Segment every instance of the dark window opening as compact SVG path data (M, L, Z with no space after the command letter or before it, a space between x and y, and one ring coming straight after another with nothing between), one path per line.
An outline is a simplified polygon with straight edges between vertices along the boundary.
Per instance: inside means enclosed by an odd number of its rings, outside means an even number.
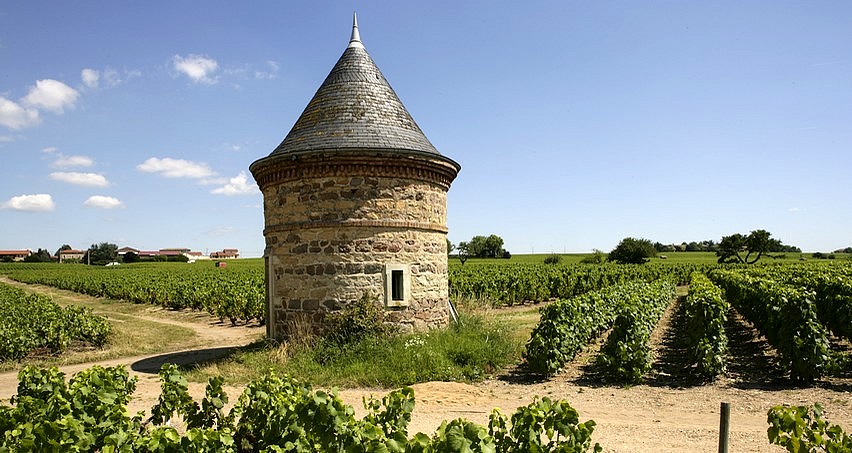
M403 270L391 270L391 299L395 301L400 301L404 300L404 289Z

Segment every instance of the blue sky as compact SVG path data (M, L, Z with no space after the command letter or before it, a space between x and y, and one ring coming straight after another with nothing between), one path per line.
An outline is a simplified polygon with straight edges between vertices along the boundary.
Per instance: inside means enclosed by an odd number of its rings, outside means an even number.
M145 249L187 247L204 252L238 247L246 257L263 255L262 200L247 166L278 146L348 43L352 11L357 9L362 42L436 149L463 165L449 193L449 238L455 243L479 234L500 234L512 253L609 251L624 236L642 237L665 243L710 239L760 228L807 251L827 251L852 245L852 26L852 3L776 1L722 2L651 1L641 2L329 1L0 2L0 249L83 247L103 241Z

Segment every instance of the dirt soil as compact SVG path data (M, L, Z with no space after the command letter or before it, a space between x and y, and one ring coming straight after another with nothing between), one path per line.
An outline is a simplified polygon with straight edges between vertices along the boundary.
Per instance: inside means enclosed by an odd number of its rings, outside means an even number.
M797 387L783 379L776 359L762 338L734 312L730 313L728 325L731 349L727 375L710 383L697 382L688 369L679 364L683 323L676 302L666 313L652 340L656 361L644 384L630 387L607 386L596 383L594 366L591 360L602 339L582 353L559 375L546 380L536 379L514 370L480 383L429 382L413 385L416 403L409 432L433 433L443 420L465 418L486 426L491 410L496 407L509 416L517 407L529 404L536 396L567 400L578 410L582 421L593 419L597 424L592 438L609 452L709 452L718 450L720 402L729 402L731 406L730 451L779 452L783 449L769 445L766 434L766 414L770 407L780 404L807 405L819 402L825 409L825 418L852 431L851 378L826 379L808 387ZM60 367L68 375L96 364L107 366L123 364L139 379L129 411L148 411L159 395L158 368L165 362L188 364L225 353L232 347L250 343L263 335L263 327L223 325L213 318L199 317L191 322L150 316L158 321L194 328L204 346L189 350ZM339 395L361 415L363 398L370 395L380 397L388 392L383 389L342 389ZM16 372L0 373L0 396L5 402L16 393ZM204 395L204 383L190 383L190 390L197 399ZM225 387L233 402L243 388Z

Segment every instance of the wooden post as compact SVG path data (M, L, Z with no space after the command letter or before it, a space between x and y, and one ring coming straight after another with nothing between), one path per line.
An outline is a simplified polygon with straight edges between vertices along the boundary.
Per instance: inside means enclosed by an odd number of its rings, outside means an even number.
M720 411L719 445L718 452L721 453L728 453L729 434L730 414L730 404L722 401Z

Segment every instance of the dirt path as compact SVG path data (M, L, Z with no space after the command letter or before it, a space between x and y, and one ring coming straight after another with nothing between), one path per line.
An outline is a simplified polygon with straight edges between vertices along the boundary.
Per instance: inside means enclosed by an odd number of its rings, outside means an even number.
M733 311L729 317L728 328L732 346L728 376L704 385L693 385L688 378L688 370L678 368L677 342L683 333L684 323L680 316L679 305L674 304L664 316L654 335L655 368L647 377L646 384L626 388L596 385L584 377L583 368L599 345L594 344L559 375L544 381L513 373L472 385L452 382L431 382L414 385L416 404L409 433L423 432L432 434L442 421L463 417L486 426L491 409L497 407L509 416L517 407L529 404L536 396L568 400L579 412L582 421L593 419L597 424L592 438L610 452L711 452L717 450L720 402L731 402L730 451L779 452L784 450L769 445L766 436L766 413L772 406L785 403L798 405L820 403L825 407L825 417L849 431L852 427L852 379L823 381L812 387L796 388L777 378L778 369L765 342ZM209 321L164 320L152 314L153 320L193 328L206 345L198 349L148 356L129 357L97 363L103 365L125 364L140 379L129 408L131 412L150 409L160 394L156 371L163 362L191 363L211 354L222 354L230 347L248 343L263 335L262 328L232 327ZM388 392L382 389L345 389L338 392L344 401L354 407L358 416L363 415L362 398L369 395L382 396ZM15 373L0 374L0 398L8 399L14 393L17 382ZM204 383L190 383L190 391L198 398L203 397ZM95 363L88 363L60 368L69 375ZM236 400L243 388L225 387L232 401ZM732 347L738 341L743 347Z

